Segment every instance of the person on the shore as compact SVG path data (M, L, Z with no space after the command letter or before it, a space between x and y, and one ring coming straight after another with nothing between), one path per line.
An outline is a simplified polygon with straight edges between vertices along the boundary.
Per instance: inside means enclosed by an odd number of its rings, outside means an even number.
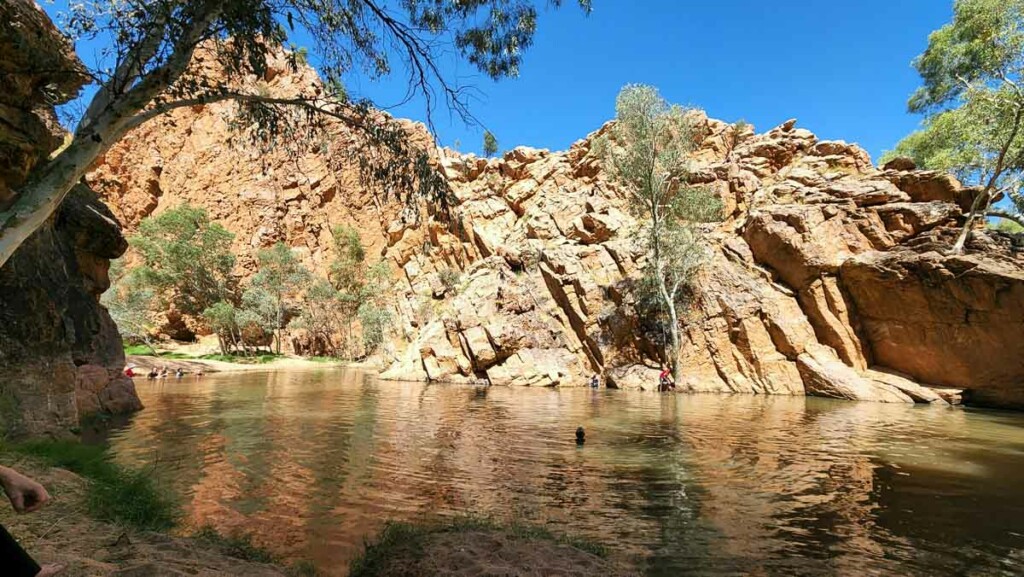
M66 566L53 564L40 566L17 542L4 528L0 525L0 565L3 569L2 574L6 577L52 577L64 571ZM30 513L39 510L51 499L42 485L10 468L0 466L0 484L10 501L12 506L17 513Z

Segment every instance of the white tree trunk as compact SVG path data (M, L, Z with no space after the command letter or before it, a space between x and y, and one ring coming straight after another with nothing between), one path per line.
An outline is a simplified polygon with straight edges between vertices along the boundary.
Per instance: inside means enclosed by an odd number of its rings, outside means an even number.
M78 139L56 158L37 170L32 181L19 189L19 194L15 202L9 210L0 214L0 268L4 265L18 248L51 217L69 192L79 181L86 172L91 164L103 151L102 141L96 141L90 138Z
M138 78L138 83L129 89L133 78L159 47L165 33L159 22L142 42L126 55L114 78L96 93L70 145L52 160L36 169L27 184L19 189L17 199L9 210L0 214L0 268L4 265L18 248L53 215L70 190L79 182L94 162L136 124L136 117L160 94L177 81L187 68L195 49L223 8L219 3L211 3L195 17L189 28L179 39L173 53L163 65ZM115 85L119 87L116 93L111 89ZM141 119L149 119L149 115L141 115Z

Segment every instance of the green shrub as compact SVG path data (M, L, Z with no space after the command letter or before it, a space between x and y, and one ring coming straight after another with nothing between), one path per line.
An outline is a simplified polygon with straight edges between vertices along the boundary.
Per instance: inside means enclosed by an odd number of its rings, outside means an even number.
M137 344L133 345L129 345L124 347L124 351L125 355L149 356L154 354L154 350L147 345L141 344Z
M454 295L458 293L458 288L461 278L461 274L458 270L446 268L438 272L438 276L441 283L447 292Z

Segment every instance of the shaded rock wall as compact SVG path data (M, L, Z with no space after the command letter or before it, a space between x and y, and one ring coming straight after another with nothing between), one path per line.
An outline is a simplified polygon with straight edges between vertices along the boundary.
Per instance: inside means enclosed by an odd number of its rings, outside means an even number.
M89 188L80 185L70 194L53 218L26 242L0 270L0 431L13 434L56 434L78 425L80 418L99 412L120 413L142 408L132 382L121 374L125 363L120 337L106 310L98 304L99 295L108 288L109 259L120 257L128 246L114 217ZM14 0L0 5L0 72L6 80L0 98L0 203L11 203L31 169L62 142L62 134L51 106L72 96L84 81L74 73L79 63L45 15L33 2Z
M243 254L238 274L251 275L255 251L281 240L294 247L309 265L322 272L332 257L328 229L338 223L357 227L371 255L389 260L395 275L400 337L388 351L387 378L548 386L584 384L591 373L602 372L612 387L654 387L660 336L636 311L631 288L644 264L641 224L627 212L623 193L608 178L590 146L600 131L560 153L519 147L496 159L481 159L445 149L432 149L457 200L458 221L451 226L382 199L358 173L346 152L361 151L362 140L340 125L296 154L256 154L239 146L228 129L233 105L225 103L179 111L139 129L112 150L89 180L131 229L145 216L185 201L204 207L236 234L235 248ZM995 235L980 234L966 265L923 248L927 237L942 246L974 194L946 174L917 170L906 162L879 170L861 148L838 141L823 141L790 121L762 135L694 114L703 141L693 157L691 182L719 193L728 213L723 224L709 227L710 253L687 310L683 348L685 387L694 391L827 396L904 403L938 398L918 383L977 389L976 398L1006 405L1024 389L1024 370L1011 335L1020 334L1019 293L1023 260ZM282 62L264 77L248 80L259 90L289 95L323 90L312 69L290 73ZM934 326L962 337L961 347L925 331ZM442 282L452 270L462 274L453 291ZM409 123L410 134L430 145L423 128ZM1002 320L988 310L1017 310Z

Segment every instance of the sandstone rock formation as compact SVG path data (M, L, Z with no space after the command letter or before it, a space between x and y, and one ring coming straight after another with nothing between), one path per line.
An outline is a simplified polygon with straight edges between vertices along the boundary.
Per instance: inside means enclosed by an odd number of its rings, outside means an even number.
M120 256L128 246L113 215L86 186L78 186L47 225L30 238L0 270L0 431L17 434L56 433L78 425L80 418L100 412L122 413L141 408L133 383L122 374L124 355L118 331L97 298L107 289L109 260ZM65 101L76 93L85 80L78 74L80 63L44 13L31 0L14 0L0 4L0 77L5 79L0 98L0 211L16 199L16 191L34 165L42 160L62 142L62 134L51 103Z
M301 143L299 151L258 154L239 145L229 128L234 105L224 103L178 111L138 129L106 155L89 180L129 229L149 214L185 201L202 206L235 233L241 276L251 274L254 252L279 240L293 246L310 266L322 271L331 257L330 226L355 225L370 251L393 264L401 339L391 352L385 378L532 385L583 385L589 373L602 372L610 386L652 388L660 335L637 314L631 287L644 263L638 222L627 213L622 193L609 179L591 145L600 131L560 153L520 147L492 160L435 148L431 151L456 199L456 218L449 223L385 199L360 175L346 151L359 153L365 141L342 126L332 126L320 140ZM693 157L691 182L719 193L728 213L721 226L709 227L710 255L696 286L685 322L685 388L690 391L809 395L906 403L938 401L938 394L918 384L968 388L977 402L1014 406L1024 401L1021 329L1024 316L1024 259L999 235L980 234L967 257L944 257L943 248L974 194L948 175L919 170L906 161L875 168L864 149L839 141L823 141L790 121L763 134L694 114L703 141ZM312 69L291 73L282 60L263 77L248 79L254 88L273 94L315 93L323 89ZM441 278L462 274L456 290L448 290ZM423 128L409 124L409 132L429 144Z

